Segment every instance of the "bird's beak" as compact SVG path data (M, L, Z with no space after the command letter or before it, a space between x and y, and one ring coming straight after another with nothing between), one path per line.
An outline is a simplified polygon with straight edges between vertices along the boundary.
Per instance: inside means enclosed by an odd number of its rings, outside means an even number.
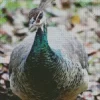
M32 17L29 22L29 30L33 30L36 29L36 22L33 17Z

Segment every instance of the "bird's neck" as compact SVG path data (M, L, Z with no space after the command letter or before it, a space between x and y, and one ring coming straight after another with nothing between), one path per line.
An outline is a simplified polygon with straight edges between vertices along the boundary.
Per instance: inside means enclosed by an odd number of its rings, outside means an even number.
M44 24L41 28L40 26L37 30L36 34L32 48L34 53L40 52L41 50L46 49L47 49L48 45L47 32L47 28ZM43 30L42 29L43 26Z
M38 61L41 66L42 61L43 62L45 62L45 60L50 59L55 55L55 54L50 47L48 43L47 34L47 28L44 24L43 29L43 31L41 27L37 29L36 35L32 46L28 56L26 60L26 65L29 64L31 65L29 66L34 65L35 65L39 66L40 65L37 65ZM42 65L44 65L43 63Z
M33 55L34 54L34 55L37 55L42 52L48 51L48 49L50 48L48 44L48 39L47 39L47 28L46 25L43 25L42 27L40 27L37 29L36 36L35 36L34 42L31 49L31 48L30 55ZM43 27L43 28L42 28ZM43 30L42 30L43 29Z
M26 60L26 67L25 67L26 69L30 68L32 69L38 67L36 68L40 68L38 69L45 67L43 68L47 67L45 66L54 67L54 70L56 70L56 67L60 67L60 66L62 63L62 57L58 55L54 49L50 47L48 42L47 35L47 29L45 25L43 26L43 30L40 28L37 29L36 35L32 46L29 54ZM46 75L44 71L43 73ZM44 70L42 69L41 69L42 71ZM34 70L35 72L35 69Z

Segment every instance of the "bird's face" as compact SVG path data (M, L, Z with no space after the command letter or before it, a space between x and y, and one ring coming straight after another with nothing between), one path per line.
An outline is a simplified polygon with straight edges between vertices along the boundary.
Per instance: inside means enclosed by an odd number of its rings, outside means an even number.
M43 11L42 11L38 8L34 8L36 9L32 9L29 14L29 29L32 30L36 29L36 28L41 26L43 22L42 20L43 18Z

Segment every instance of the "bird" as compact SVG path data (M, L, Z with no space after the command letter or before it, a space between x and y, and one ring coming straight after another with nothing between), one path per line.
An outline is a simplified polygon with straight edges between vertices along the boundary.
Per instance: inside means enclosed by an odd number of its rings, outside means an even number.
M16 46L12 52L9 65L9 71L10 85L12 92L22 99L23 100L75 100L78 94L86 90L88 86L88 58L83 45L72 35L63 30L58 29L53 27L47 27L46 20L44 14L44 9L40 9L40 7L32 9L29 13L29 30L37 29L36 30L36 31L31 35L27 37L20 43ZM45 2L42 2L42 0L40 1L44 4L41 5L45 4L43 3L47 4L46 2L50 0L45 0Z

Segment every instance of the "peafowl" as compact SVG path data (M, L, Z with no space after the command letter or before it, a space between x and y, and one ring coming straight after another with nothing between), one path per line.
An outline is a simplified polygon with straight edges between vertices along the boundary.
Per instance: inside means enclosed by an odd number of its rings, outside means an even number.
M75 100L78 94L82 92L87 89L88 85L88 62L87 55L84 49L84 48L78 40L70 34L69 34L62 30L62 31L53 27L49 27L47 28L45 21L43 10L39 8L35 8L30 11L29 15L30 23L29 28L30 30L35 29L36 29L36 33L33 34L29 36L19 44L16 46L11 55L11 57L9 67L10 85L13 92L14 93L19 96L22 100Z

